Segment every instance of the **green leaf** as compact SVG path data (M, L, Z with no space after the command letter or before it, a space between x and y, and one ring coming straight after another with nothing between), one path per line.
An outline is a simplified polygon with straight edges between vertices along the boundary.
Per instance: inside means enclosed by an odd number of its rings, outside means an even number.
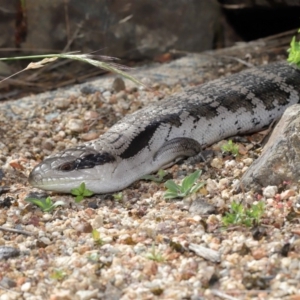
M87 189L85 191L84 189L83 196L88 197L92 196L94 193L91 191Z
M288 62L296 64L299 68L300 64L300 42L296 41L296 37L294 36L291 41L290 46L289 50L288 48L289 55L287 60Z
M64 202L62 201L58 201L54 203L52 201L50 197L45 198L40 199L34 198L26 198L25 201L33 204L39 207L44 212L50 212L56 207L60 205L64 205Z
M79 188L73 188L75 189L71 189L71 194L75 196L77 196L81 194L81 190L80 192Z
M75 202L77 203L81 202L84 198L82 195L78 195L77 197L76 195Z
M75 196L76 196L75 201L77 203L81 202L85 197L88 197L93 195L94 193L86 188L85 184L83 181L78 188L71 189L71 194Z
M165 182L165 187L169 189L170 191L174 192L178 192L180 190L180 186L176 184L173 180L169 180Z
M81 194L83 194L85 190L85 182L82 182L79 187L79 192L80 190Z
M222 219L224 226L227 226L231 224L235 224L244 225L248 227L252 226L259 223L261 218L264 213L264 204L263 202L259 202L258 204L253 205L248 209L244 208L242 204L232 201L229 213L228 211Z
M114 199L118 201L122 200L123 196L123 194L124 193L121 192L113 194Z
M168 191L164 194L164 198L169 199L178 198L179 197L178 193L176 193L169 191L168 193Z
M183 179L182 183L181 187L182 186L184 192L185 192L191 189L193 184L194 184L196 180L200 177L202 171L200 170L198 170L196 171Z
M163 169L160 169L157 174L158 175L146 175L141 178L144 180L149 180L159 183L163 181L163 178L167 175L167 171L166 173Z
M191 194L196 192L206 184L203 182L201 182L197 184L192 187L190 191Z

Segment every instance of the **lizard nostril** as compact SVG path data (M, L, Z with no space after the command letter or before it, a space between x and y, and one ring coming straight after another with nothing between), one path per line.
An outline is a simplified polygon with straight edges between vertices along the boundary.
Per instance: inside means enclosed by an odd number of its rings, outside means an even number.
M37 167L35 167L31 172L28 179L29 183L34 186L36 182L37 183L42 182L43 177L42 176L39 172L39 168Z

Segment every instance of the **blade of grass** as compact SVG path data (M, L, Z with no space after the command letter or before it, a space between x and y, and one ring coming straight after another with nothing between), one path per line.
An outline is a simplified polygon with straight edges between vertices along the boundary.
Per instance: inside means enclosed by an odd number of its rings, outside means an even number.
M136 78L121 70L120 69L121 65L115 65L107 63L94 59L93 60L94 55L86 54L76 54L76 52L69 52L71 53L55 54L34 55L28 56L23 56L8 58L0 58L0 61L18 60L27 59L37 59L41 58L44 60L35 63L31 63L24 69L0 81L0 83L9 78L26 70L39 68L59 58L70 59L88 63L92 65L114 73L120 75L137 84L149 89L149 87L144 84Z

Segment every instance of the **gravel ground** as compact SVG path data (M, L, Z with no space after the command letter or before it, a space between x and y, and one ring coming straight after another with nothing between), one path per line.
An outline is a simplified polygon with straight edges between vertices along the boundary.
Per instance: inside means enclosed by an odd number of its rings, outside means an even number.
M168 177L178 182L197 169L203 170L200 180L206 184L196 193L183 199L165 200L165 184L139 180L120 194L108 195L96 195L77 204L72 196L48 193L53 201L64 201L64 206L55 208L52 212L45 212L24 200L31 192L38 192L27 184L27 176L34 165L53 152L96 138L123 116L134 111L152 101L158 101L166 96L180 91L188 85L198 84L229 72L238 71L245 66L236 61L229 63L207 55L190 55L166 65L143 68L136 75L153 87L152 92L137 88L126 81L126 90L117 91L121 82L113 84L113 76L73 87L0 104L0 173L1 183L0 210L0 300L13 299L49 299L54 300L81 299L237 299L300 299L299 218L297 211L299 196L299 186L293 186L286 182L278 187L267 187L257 195L250 191L234 192L240 178L247 168L260 153L260 148L253 142L257 136L238 138L239 155L222 154L221 147L224 140L210 148L209 154L214 153L206 162L191 163L185 162L167 169ZM233 201L240 202L247 208L263 200L266 211L257 225L248 227L239 224L223 227L222 218ZM269 61L262 57L259 62Z

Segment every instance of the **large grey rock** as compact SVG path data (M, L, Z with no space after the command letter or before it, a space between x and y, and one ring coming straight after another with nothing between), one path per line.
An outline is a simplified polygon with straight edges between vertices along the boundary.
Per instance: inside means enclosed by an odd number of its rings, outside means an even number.
M86 53L97 50L102 54L119 57L138 58L152 57L157 54L173 49L195 52L212 49L215 39L221 28L220 21L220 8L217 0L204 1L192 0L141 0L137 1L125 0L108 1L104 0L74 0L70 1L52 0L35 1L26 0L27 25L25 42L21 43L21 48L34 50L39 49L47 49L48 54L53 49L60 51L65 50L80 50ZM0 38L0 44L4 47L15 47L15 42L13 35L15 23L9 19L9 25L4 18L0 23L0 29L4 36ZM10 4L17 1L0 0L1 6L1 13L8 18L15 16L17 5Z
M271 0L273 1L265 0L218 0L223 6L224 7L228 9L241 9L257 7L258 8L263 8L267 7L269 8L288 7L293 7L300 6L300 1L298 0Z
M250 189L259 190L263 187L271 185L279 185L286 181L293 183L297 183L300 178L300 105L296 104L288 108L275 128L269 140L265 146L262 154L249 168L241 179L241 186L245 189Z

